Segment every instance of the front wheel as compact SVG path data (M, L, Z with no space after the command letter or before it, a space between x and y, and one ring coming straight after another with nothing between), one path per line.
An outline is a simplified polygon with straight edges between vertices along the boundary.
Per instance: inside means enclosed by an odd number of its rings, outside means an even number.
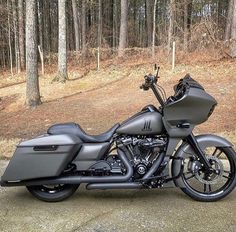
M205 153L211 165L214 172L208 173L204 171L204 169L198 159L193 154L184 159L183 172L180 178L181 178L183 186L181 186L181 190L192 198L198 201L202 201L207 202L216 201L221 199L228 195L234 188L236 184L236 155L235 151L231 148L221 147L210 147L205 150Z
M65 184L61 185L48 185L32 186L28 186L26 187L31 194L40 200L48 202L58 202L66 199L73 195L79 186L80 185L68 185Z

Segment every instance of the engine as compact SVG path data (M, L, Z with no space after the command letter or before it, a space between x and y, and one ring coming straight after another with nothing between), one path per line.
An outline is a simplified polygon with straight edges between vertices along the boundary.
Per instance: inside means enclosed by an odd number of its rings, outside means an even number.
M121 143L123 144L126 149L126 153L130 160L134 169L134 178L137 179L141 178L145 175L152 165L154 161L158 155L164 148L167 142L167 139L163 137L147 137L143 136L137 137L131 136L129 137L125 137L121 139ZM112 168L111 171L113 173L121 173L125 171L125 169L122 163L118 158L116 155L109 155L107 159L107 162L109 162Z

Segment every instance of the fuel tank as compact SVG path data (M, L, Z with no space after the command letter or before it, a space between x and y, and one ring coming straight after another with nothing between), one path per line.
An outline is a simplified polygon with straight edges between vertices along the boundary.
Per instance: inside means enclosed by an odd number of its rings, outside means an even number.
M116 133L120 134L137 135L158 135L162 133L164 129L164 128L162 120L162 114L156 111L151 112L149 111L141 111L122 123L120 127L116 130Z

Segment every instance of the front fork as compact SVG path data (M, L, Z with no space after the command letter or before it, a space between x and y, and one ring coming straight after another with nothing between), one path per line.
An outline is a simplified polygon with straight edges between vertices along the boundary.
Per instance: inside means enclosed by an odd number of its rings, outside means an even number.
M200 161L203 165L205 169L207 172L211 172L212 170L212 169L211 165L206 157L204 152L200 147L194 135L193 134L192 132L185 140L188 142L193 149L197 155Z

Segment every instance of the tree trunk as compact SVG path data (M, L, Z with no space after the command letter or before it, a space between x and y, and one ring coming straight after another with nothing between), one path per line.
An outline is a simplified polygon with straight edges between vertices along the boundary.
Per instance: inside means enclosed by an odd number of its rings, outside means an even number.
M13 77L13 61L12 52L11 37L11 28L10 15L10 11L9 0L7 0L8 16L8 40L9 50L10 66L11 74Z
M152 6L151 2L153 1L147 0L146 1L146 16L147 32L147 46L150 47L152 46L152 12L151 8L152 10Z
M75 40L75 50L78 51L79 51L80 47L79 40L79 27L78 12L78 8L76 0L72 0L73 17L74 30Z
M112 39L113 37L112 42L113 49L114 51L117 46L117 29L118 25L117 20L117 1L115 0L113 0L113 10L112 8L113 14L113 20L112 18L113 24L113 34Z
M20 66L20 62L19 47L19 37L17 25L18 25L17 22L17 8L16 1L14 0L12 0L13 17L13 21L14 35L15 52L15 60L16 68L16 72L19 73L21 72Z
M82 31L82 55L85 56L86 52L86 0L82 0L82 13L81 17Z
M58 0L58 13L59 29L58 34L59 32L58 41L58 73L56 79L53 80L64 83L68 78L67 69L67 39L66 34L67 36L66 29L66 0Z
M192 5L192 0L185 0L184 5L184 51L187 51L188 50L190 35L191 21Z
M153 14L153 24L152 39L152 57L154 60L155 54L155 42L156 26L156 8L157 0L154 1Z
M232 22L233 14L234 0L229 0L228 6L227 19L226 25L225 36L225 40L229 40L231 37L231 30Z
M128 9L128 0L121 0L121 13L120 28L119 45L118 52L118 56L121 57L124 55L124 49L126 48L127 44L127 31Z
M100 68L100 49L101 45L102 33L102 5L101 0L97 0L99 1L98 4L99 2L98 9L98 37L97 42L98 46L97 55L97 70L101 69Z
M231 38L230 45L230 53L231 57L235 58L236 56L236 0L233 0L233 9L232 18L231 31L231 35L230 40Z
M38 0L37 4L38 14L38 23L39 39L39 44L42 51L44 50L43 41L43 31L44 33L43 26L43 20L42 13L43 15L43 10L42 6L43 0Z
M233 10L232 17L231 34L231 38L233 39L236 39L236 0L233 0L233 6L232 4L233 8L232 6Z
M173 38L174 22L174 8L175 0L170 0L169 9L169 18L170 16L169 22L168 37L168 54L170 54L171 48L171 43L173 42Z
M187 40L188 36L188 30L187 26L188 10L188 6L186 2L185 1L184 8L184 51L187 51L188 47L188 38Z
M18 0L18 19L19 37L19 45L20 61L20 65L21 69L24 69L25 67L25 41L24 24L24 7L23 0Z
M38 75L38 66L37 62L38 58L37 47L37 39L36 18L36 12L37 14L36 5L36 1L34 0L27 0L26 3L26 104L30 107L35 107L41 103L40 98L39 88Z

